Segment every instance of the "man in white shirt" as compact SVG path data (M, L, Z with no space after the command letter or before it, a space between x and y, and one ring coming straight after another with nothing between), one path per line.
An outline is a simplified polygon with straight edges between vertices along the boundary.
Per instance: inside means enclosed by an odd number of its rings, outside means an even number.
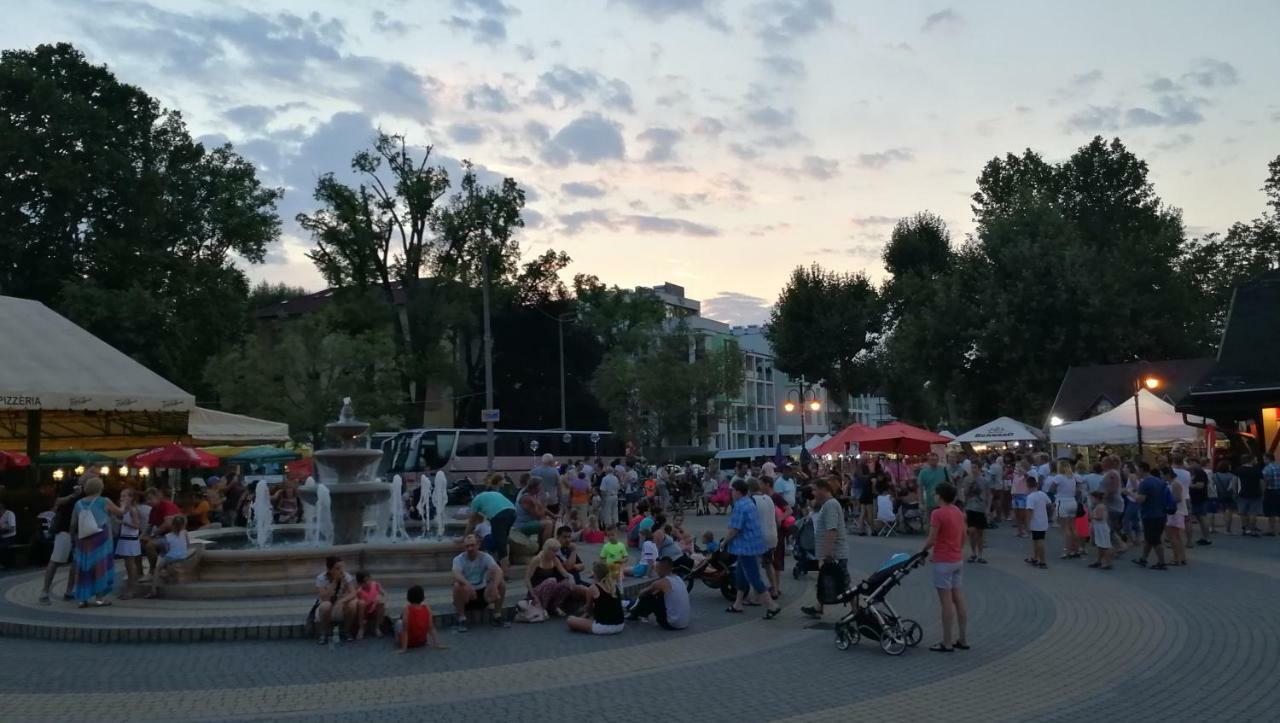
M797 486L792 474L792 470L790 465L784 462L779 477L774 483L773 487L774 491L781 495L786 502L788 506L794 507L796 503L796 494Z
M771 593L775 593L780 589L778 572L774 564L774 551L778 543L778 528L775 505L772 499L773 489L768 477L761 480L748 480L748 491L755 505L759 522L767 548L761 559L761 565L767 575Z
M761 472L764 477L773 478L775 477L776 467L775 463L771 459L764 462L761 467Z

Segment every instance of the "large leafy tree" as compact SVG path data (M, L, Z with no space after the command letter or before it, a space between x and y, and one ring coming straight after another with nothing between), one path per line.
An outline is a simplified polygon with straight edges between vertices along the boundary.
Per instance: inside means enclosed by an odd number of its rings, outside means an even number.
M865 275L832 272L814 264L795 269L772 311L767 335L774 349L776 368L794 378L802 378L811 383L821 383L836 396L857 392L873 379L867 370L866 361L882 328L882 302L877 291Z
M227 145L209 149L191 138L178 112L166 110L140 88L120 82L105 66L92 65L72 45L60 44L0 53L0 293L39 299L198 396L206 396L202 373L209 355L232 344L246 331L247 279L232 261L233 255L258 263L280 230L275 206L281 191L262 187L252 166Z
M952 262L952 254L950 234L945 222L940 216L926 211L907 218L900 219L894 228L882 255L885 268L890 277L883 290L884 301L891 319L898 316L904 303L920 285L929 283L948 272Z

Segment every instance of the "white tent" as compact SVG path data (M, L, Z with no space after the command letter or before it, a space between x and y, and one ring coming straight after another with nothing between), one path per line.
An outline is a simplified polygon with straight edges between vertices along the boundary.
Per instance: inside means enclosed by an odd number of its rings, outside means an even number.
M1084 420L1050 428L1050 439L1055 444L1089 445L1098 444L1137 444L1137 431L1135 413L1135 397L1130 398L1106 413ZM1182 415L1176 412L1171 404L1144 389L1139 394L1143 443L1164 444L1176 442L1193 442L1203 438L1204 430L1184 424ZM1189 420L1198 423L1206 423L1203 418L1188 416Z
M1025 442L1036 441L1044 439L1043 432L1009 417L1001 417L968 431L954 439L952 443L992 443Z
M818 446L831 438L831 434L819 435L815 434L808 439L805 444L805 446L810 452Z
M188 435L198 444L217 443L270 442L289 441L289 428L287 424L275 422L219 411L196 408L191 411L188 422Z

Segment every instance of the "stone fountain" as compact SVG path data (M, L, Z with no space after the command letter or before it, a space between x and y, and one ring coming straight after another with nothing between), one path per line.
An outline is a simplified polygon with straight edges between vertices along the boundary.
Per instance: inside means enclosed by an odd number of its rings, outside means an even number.
M366 447L369 424L355 418L350 398L344 398L338 421L326 424L326 433L329 439L338 443L338 447L316 451L313 456L318 486L322 485L328 488L333 528L333 545L349 545L365 541L365 507L386 503L391 493L391 485L374 480L374 473L382 456L382 451ZM305 487L299 490L300 497L308 504L316 504L316 489Z

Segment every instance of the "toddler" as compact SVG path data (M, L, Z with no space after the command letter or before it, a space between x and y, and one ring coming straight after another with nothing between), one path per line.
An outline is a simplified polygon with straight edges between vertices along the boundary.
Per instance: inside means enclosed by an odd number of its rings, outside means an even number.
M447 647L439 642L430 608L425 603L425 591L420 585L410 587L407 593L407 603L404 607L400 618L395 625L395 631L398 653L405 653L409 648L430 647L441 649Z
M639 578L647 577L654 567L658 556L658 549L653 539L653 530L647 530L642 533L641 561L629 570L624 569L624 575Z
M615 583L620 582L622 575L622 568L629 556L626 546L618 540L618 529L617 525L610 525L607 531L608 542L603 545L600 551L600 558L608 567Z
M171 531L165 534L165 553L158 561L157 566L153 573L152 590L143 597L150 599L158 597L160 584L167 567L184 560L188 557L189 539L187 531L186 517L182 515L176 515L172 518Z
M1092 541L1097 551L1097 559L1087 567L1107 570L1112 569L1111 558L1111 534L1108 519L1108 508L1104 501L1104 492L1100 489L1090 491L1090 497L1092 508L1090 515L1090 528Z
M358 613L356 640L363 639L368 624L372 621L376 637L383 637L381 624L386 612L385 597L382 586L366 571L357 571L356 578L357 615Z

